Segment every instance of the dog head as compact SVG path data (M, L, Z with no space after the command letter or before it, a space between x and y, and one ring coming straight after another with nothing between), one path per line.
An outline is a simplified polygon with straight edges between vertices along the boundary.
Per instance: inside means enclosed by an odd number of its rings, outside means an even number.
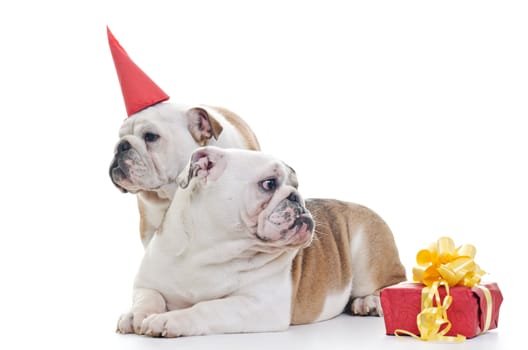
M138 112L124 121L119 132L119 140L115 148L114 156L109 171L111 180L121 191L135 193L143 191L154 191L163 198L171 198L177 187L175 179L184 167L192 152L197 148L204 145L212 138L217 139L223 130L222 125L203 107L186 107L168 103L159 103Z
M298 190L298 182L294 170L283 162L265 153L238 149L225 149L210 146L200 148L193 153L189 162L178 178L178 182L183 191L187 191L193 212L191 216L220 232L225 232L231 236L253 237L263 251L287 248L296 248L309 245L313 237L314 227L312 216L305 206L304 200Z

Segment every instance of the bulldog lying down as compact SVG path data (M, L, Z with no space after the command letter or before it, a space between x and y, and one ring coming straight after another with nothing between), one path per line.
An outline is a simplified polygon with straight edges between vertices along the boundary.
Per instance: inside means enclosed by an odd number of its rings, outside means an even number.
M209 146L196 150L176 180L179 186L157 232L147 246L134 285L132 308L118 320L118 332L170 337L221 333L275 331L287 329L290 324L301 324L329 319L343 312L349 300L353 300L350 310L361 315L381 315L378 293L380 288L402 281L405 277L392 234L382 219L369 209L354 204L321 199L304 202L298 190L297 178L293 169L274 157L260 152L237 149L224 149Z

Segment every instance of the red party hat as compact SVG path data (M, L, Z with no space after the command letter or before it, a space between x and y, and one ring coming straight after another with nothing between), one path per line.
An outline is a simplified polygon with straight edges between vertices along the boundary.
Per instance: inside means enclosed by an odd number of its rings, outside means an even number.
M169 99L169 96L144 73L131 59L126 52L115 38L107 25L107 32L109 44L111 52L120 84L127 112L129 117L145 108Z

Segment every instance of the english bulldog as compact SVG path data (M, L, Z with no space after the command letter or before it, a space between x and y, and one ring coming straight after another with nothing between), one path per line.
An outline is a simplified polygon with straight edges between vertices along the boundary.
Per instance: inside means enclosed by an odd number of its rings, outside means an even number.
M292 168L276 158L261 152L238 149L225 149L208 146L194 151L184 169L173 181L179 186L156 233L147 246L134 283L132 308L118 320L118 332L170 337L224 333L275 331L285 330L291 325L325 320L341 314L351 300L351 310L362 315L381 315L378 292L380 288L405 280L405 275L391 231L382 219L369 209L355 204L323 199L304 200L298 189L297 177ZM117 183L131 187L123 179ZM126 174L134 174L138 171L130 169ZM163 182L154 183L150 186L160 186Z
M175 180L194 150L201 146L210 145L226 148L240 148L259 151L260 147L257 139L247 124L234 113L225 108L200 105L182 105L166 102L162 102L151 106L136 113L124 121L119 132L119 140L115 149L115 154L110 167L110 177L115 185L122 191L137 194L138 207L140 216L140 233L142 244L146 247L159 226L177 187Z

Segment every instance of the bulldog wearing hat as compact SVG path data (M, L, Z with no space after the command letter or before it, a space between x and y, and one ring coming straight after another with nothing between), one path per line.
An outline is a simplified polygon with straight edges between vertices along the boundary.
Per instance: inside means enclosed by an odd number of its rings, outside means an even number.
M129 116L122 125L110 169L110 178L121 191L137 194L140 217L140 234L146 252L135 281L132 308L119 319L117 332L165 336L178 336L218 333L284 330L291 324L303 324L333 318L346 310L356 315L382 315L378 292L381 288L407 280L391 230L375 212L363 206L331 199L303 199L297 188L297 178L294 170L273 157L260 152L256 137L244 121L226 109L206 106L186 106L166 102L168 97L130 58L108 29L108 38Z
M138 205L140 217L140 233L142 242L145 248L159 226L177 187L175 180L194 150L207 144L225 148L240 148L252 150L260 150L257 139L247 124L234 113L224 108L201 105L189 105L165 103L170 97L144 73L130 58L107 27L108 40L122 92L128 117L123 123L119 132L120 139L115 150L115 155L110 168L110 176L115 185L122 191L137 194Z

